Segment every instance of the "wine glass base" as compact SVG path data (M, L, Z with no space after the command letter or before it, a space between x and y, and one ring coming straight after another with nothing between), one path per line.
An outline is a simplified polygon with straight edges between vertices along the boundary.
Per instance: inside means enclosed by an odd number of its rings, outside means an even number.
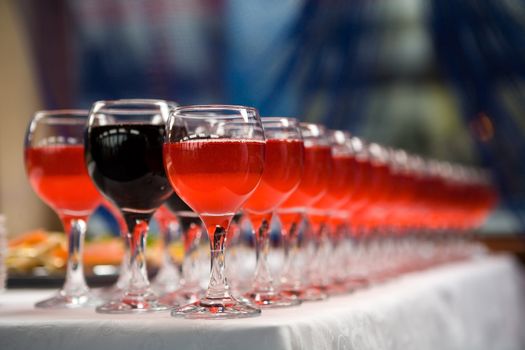
M152 312L165 311L169 309L169 306L161 303L153 292L149 291L142 293L126 293L118 300L110 301L96 308L96 312L101 313L119 314L126 313L139 313Z
M335 283L330 285L323 290L330 296L337 296L346 294L351 292L351 290L348 290L344 284L340 283Z
M176 271L172 271L171 267L169 268L164 268L160 270L157 274L155 278L151 283L151 287L154 291L160 295L162 295L173 292L180 288L180 282L179 284L180 276Z
M328 294L318 288L312 287L307 288L298 290L297 289L291 290L283 290L282 293L287 296L294 297L304 302L309 301L320 301L328 299Z
M188 290L180 289L175 291L167 293L161 296L159 300L162 304L168 305L172 307L176 307L180 305L190 304L195 302L201 298L203 294L203 292L195 290Z
M348 279L345 283L346 287L349 291L353 291L366 288L370 285L370 281L368 279L364 278L350 278L352 279Z
M297 306L301 304L301 300L295 297L290 297L280 293L276 292L261 292L253 291L245 294L244 296L250 303L258 307L263 308L277 308Z
M63 291L59 291L56 295L48 299L43 300L35 304L35 307L40 308L58 309L65 308L87 308L94 307L101 304L102 300L93 295L91 292L80 293L75 295L66 295Z
M261 310L255 307L239 301L232 297L221 299L217 299L205 298L190 304L179 307L172 310L171 315L174 317L179 317L189 319L229 319L255 317L261 315Z
M121 299L123 297L125 290L114 284L114 285L106 287L94 289L92 291L98 298L106 302L108 301L117 300Z

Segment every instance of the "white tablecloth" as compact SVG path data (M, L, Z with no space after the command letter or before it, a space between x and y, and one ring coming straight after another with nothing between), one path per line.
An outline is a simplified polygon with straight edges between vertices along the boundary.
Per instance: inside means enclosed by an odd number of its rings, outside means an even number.
M0 350L23 349L71 349L80 350L109 349L113 350L152 349L251 349L418 349L497 350L525 349L525 292L522 269L508 256L495 256L467 262L456 263L409 275L380 286L321 302L308 303L296 308L263 311L263 315L257 318L236 320L208 321L204 320L194 321L171 318L168 313L133 315L100 315L91 310L71 310L51 311L34 309L32 303L49 295L51 291L10 290L0 296Z

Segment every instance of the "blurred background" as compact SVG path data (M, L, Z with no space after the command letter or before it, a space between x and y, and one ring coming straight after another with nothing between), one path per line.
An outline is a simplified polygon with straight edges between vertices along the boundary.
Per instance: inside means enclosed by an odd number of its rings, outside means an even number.
M23 143L25 128L34 111L39 109L88 108L97 99L136 98L157 98L173 100L183 104L214 103L243 104L257 107L264 116L285 115L323 123L332 128L346 129L360 136L426 156L487 167L492 171L503 201L483 230L490 233L513 233L525 231L525 2L516 0L353 0L349 1L285 0L82 0L0 0L0 211L6 215L9 235L13 236L36 228L61 229L56 217L33 193L26 179L23 164Z

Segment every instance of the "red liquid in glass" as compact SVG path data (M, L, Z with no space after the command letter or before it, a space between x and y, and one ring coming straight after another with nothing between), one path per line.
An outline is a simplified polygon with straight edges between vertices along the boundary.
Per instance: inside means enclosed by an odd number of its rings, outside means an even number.
M266 141L266 154L263 174L260 182L255 191L244 205L244 209L249 213L260 214L271 213L297 186L301 178L303 170L304 146L302 141L296 140L283 140L273 139Z
M337 209L345 205L350 199L350 197L355 188L355 184L357 175L357 170L358 164L354 157L350 156L334 156L332 159L332 175L330 179L326 193L316 202L312 205L315 209L328 210L332 210Z
M260 141L234 140L197 140L183 142L164 144L164 157L165 165L170 182L175 190L186 203L205 220L208 227L213 225L227 225L231 218L251 194L258 184L263 171L265 154L265 143Z
M101 196L92 182L86 170L84 158L84 147L80 145L57 145L51 146L30 148L26 149L25 154L26 169L32 186L42 200L60 214L75 215L89 215L102 201Z
M284 203L279 207L284 209L289 208L303 208L308 207L322 196L327 190L332 169L331 160L331 149L327 146L313 146L305 148L304 169L302 178L298 187Z
M387 179L389 175L389 171L386 165L374 164L366 159L365 161L359 161L360 182L357 184L356 189L352 194L352 199L349 203L348 208L351 222L356 226L367 227L371 224L370 215L373 211L376 204L381 200L384 193L385 186L388 185Z

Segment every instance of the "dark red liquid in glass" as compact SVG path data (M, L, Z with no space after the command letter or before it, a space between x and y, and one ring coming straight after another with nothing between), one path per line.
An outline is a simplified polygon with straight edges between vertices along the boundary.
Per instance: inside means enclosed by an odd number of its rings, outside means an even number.
M164 125L140 124L129 124L94 126L90 127L87 139L86 160L89 172L94 182L101 192L116 204L122 211L129 212L153 213L173 192L166 175L163 162L162 149L164 142Z

